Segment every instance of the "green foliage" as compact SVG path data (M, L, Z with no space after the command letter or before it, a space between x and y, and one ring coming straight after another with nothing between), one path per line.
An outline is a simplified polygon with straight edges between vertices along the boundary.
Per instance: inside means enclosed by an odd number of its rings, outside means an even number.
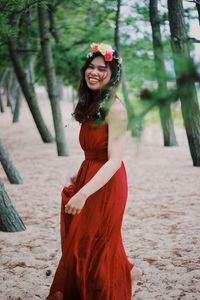
M7 45L8 38L13 35L17 37L17 47L22 62L25 69L29 67L30 57L35 56L35 69L36 81L42 84L44 83L41 59L38 27L37 6L42 4L51 5L55 23L55 29L59 34L60 38L60 42L56 42L52 35L50 35L57 75L62 78L65 84L77 88L80 76L80 69L89 51L90 44L93 42L104 42L114 45L114 35L117 4L117 0L61 0L44 1L38 0L2 0L0 4L0 35L1 39L0 44L0 57L1 61L0 72L1 77L6 67L10 65L10 60ZM140 100L140 91L146 87L155 90L155 70L151 31L149 20L149 11L148 9L149 1L145 0L143 1L122 1L120 21L120 49L123 60L127 88L132 106L135 111L139 112L146 109L146 103ZM172 56L170 47L166 5L160 5L160 14L162 34L162 38L164 49L165 61L167 68L167 80L174 81L174 74L172 60ZM17 13L20 14L20 18L19 25L16 31L12 30L11 24L12 16ZM186 9L187 20L194 18L194 9ZM183 70L184 75L188 68ZM189 29L189 20L187 24Z

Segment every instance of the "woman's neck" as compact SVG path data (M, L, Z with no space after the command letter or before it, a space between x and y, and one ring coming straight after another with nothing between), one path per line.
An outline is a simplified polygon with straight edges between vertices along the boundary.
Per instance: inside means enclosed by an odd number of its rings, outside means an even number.
M99 91L92 91L91 93L91 97L93 102L97 102L100 98L101 96L101 92Z

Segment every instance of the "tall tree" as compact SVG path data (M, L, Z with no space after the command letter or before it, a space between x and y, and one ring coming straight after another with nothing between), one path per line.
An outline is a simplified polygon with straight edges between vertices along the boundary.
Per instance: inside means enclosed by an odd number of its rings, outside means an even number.
M0 138L0 161L8 178L11 184L12 183L17 184L22 183L22 179L19 173L15 167L11 160L8 152L3 144L3 143Z
M196 3L196 8L198 13L199 25L200 23L200 0L196 0L195 2L195 0L192 2Z
M0 82L0 112L4 112L4 107L2 97L1 97L4 92L5 94L5 80L7 76L8 71L9 73L9 69L8 67L4 69Z
M13 115L13 123L15 123L19 121L19 117L21 105L22 99L21 94L21 90L19 85L17 81L17 87L15 95L15 107Z
M10 56L15 72L17 78L20 85L22 91L29 107L36 125L43 141L47 143L49 143L53 142L53 138L46 125L45 124L40 111L35 92L34 87L29 85L27 78L26 72L24 70L17 51L17 40L16 36L18 29L20 14L18 13L13 13L11 20L11 26L15 34L11 35L8 39L8 45Z
M190 73L191 69L192 62L191 61L187 35L185 27L184 12L182 0L168 0L168 7L169 21L171 36L171 44L173 53L176 76L177 86L179 88L180 94L181 106L184 123L188 140L190 150L194 166L200 166L200 112L196 89L195 86L194 81Z
M14 76L12 68L10 68L8 73L6 77L5 84L6 91L7 103L7 107L10 107L11 111L12 114L13 112L13 108L14 110L13 106L12 95L11 89L12 91L12 86L13 76Z
M149 13L152 30L153 45L155 65L155 71L158 84L158 89L161 96L167 92L167 80L166 82L167 75L164 62L164 53L162 41L161 36L160 23L160 19L158 11L158 0L150 0L149 5ZM177 145L173 122L171 113L171 109L169 101L163 101L165 102L159 101L159 111L161 122L163 132L164 142L164 146L173 146Z
M26 228L22 220L14 208L8 195L4 188L4 186L0 180L0 231L9 232L17 232L25 230Z
M121 4L121 0L117 0L117 6L115 18L115 24L114 41L116 50L120 52L120 35L119 31L120 25L120 16ZM133 115L133 109L131 105L128 97L128 93L126 85L125 73L124 70L125 66L123 64L122 75L122 90L124 98L124 99L128 112L132 117Z
M115 46L118 51L120 50L120 43L119 28L120 15L121 5L121 0L117 0L117 6L115 20L115 29L114 38Z
M50 100L53 118L55 131L57 148L57 152L59 156L67 156L68 153L64 131L64 127L62 123L62 118L58 94L57 83L54 64L51 47L50 42L50 36L48 28L49 27L48 22L48 13L46 4L38 3L38 13L39 27L41 46L42 56L42 60L44 68L44 75L45 75L48 94Z

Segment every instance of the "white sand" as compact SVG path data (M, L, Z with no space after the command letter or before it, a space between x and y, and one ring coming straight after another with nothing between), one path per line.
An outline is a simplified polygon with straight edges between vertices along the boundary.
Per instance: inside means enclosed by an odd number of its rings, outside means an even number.
M162 135L159 126L152 126L145 129L140 142L129 138L124 157L129 183L129 194L127 207L123 225L123 231L124 243L130 260L143 269L144 273L142 284L138 288L133 300L153 300L157 299L168 300L174 299L179 300L200 299L200 242L199 238L200 228L200 169L193 167L186 138L184 129L176 128L179 147L167 148L162 147ZM0 232L0 300L6 300L45 299L49 289L61 253L60 244L59 219L60 207L60 193L69 176L77 171L83 159L83 154L78 142L79 124L73 121L65 130L70 153L70 157L57 157L55 144L44 144L41 140L25 101L24 100L20 117L20 122L13 125L10 110L6 107L6 112L0 115L0 136L4 141L16 166L24 180L22 185L10 185L2 168L0 170L0 178L3 182L14 206L26 225L26 231L15 233L8 233ZM50 104L45 98L43 91L39 89L38 95L42 112L46 122L53 133ZM73 107L65 102L61 102L64 124L70 119L70 112ZM48 269L52 271L51 276L45 276Z

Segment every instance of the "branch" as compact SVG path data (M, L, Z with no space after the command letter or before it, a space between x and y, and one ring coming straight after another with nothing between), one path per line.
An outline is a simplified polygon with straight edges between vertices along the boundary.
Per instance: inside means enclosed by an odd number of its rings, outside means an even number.
M188 2L198 4L200 5L200 0L185 0Z
M35 52L39 52L37 50L28 48L19 48L16 50L18 53L22 53L33 52L34 53Z
M200 43L200 40L197 39L193 37L190 37L187 39L195 43Z
M48 8L48 14L49 18L50 26L49 30L51 34L54 38L57 43L61 42L60 41L60 36L57 30L56 29L54 14L54 9L52 5L49 5Z
M71 44L67 47L61 49L62 52L66 52L73 48L74 46L79 45L83 45L88 43L88 40L82 39L83 40L75 41L75 42Z
M42 1L40 0L35 0L34 2L34 0L31 2L28 1L25 6L22 9L18 9L17 11L17 7L13 6L13 4L8 2L9 3L3 4L5 5L1 4L0 5L0 12L11 13L11 14L15 12L17 13L21 13L25 11L26 9L31 7L40 2Z

